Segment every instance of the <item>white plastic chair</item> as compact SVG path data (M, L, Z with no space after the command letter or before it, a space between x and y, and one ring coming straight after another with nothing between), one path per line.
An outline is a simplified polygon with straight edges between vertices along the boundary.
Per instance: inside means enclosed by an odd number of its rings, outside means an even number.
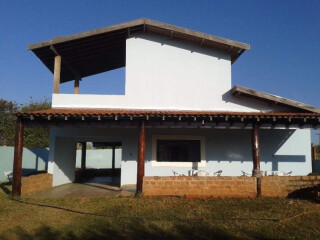
M291 176L292 172L292 171L285 173L284 176Z
M242 176L243 176L247 177L252 176L244 171L240 171L242 172Z
M193 169L188 171L190 177L191 176L197 176L198 170Z
M275 171L274 174L274 176L283 176L286 174L283 172L279 171Z
M196 174L196 176L203 177L207 176L208 174L208 172L204 170L198 170Z
M292 171L286 173L284 172L280 172L278 171L274 173L274 176L290 176L292 173Z
M272 171L265 171L265 176L274 176L274 172Z
M172 170L175 177L176 176L184 176L186 175L173 171L175 170Z
M12 181L13 177L13 172L11 171L5 171L4 174L6 178L8 181Z
M218 170L220 171L212 172L207 172L207 176L221 176L222 172L222 170Z

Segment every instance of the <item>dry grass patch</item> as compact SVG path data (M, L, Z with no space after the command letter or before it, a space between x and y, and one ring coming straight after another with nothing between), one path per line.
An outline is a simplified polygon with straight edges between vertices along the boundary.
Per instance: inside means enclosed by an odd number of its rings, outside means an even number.
M107 239L238 239L320 239L319 229L320 221L320 205L309 201L284 199L262 199L254 200L250 199L216 200L193 200L182 198L150 198L116 197L109 198L39 199L23 198L19 200L12 200L3 190L0 194L0 239Z

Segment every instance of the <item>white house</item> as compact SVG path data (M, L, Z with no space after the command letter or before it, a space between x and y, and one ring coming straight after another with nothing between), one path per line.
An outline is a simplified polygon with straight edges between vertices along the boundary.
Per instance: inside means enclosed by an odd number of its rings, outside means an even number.
M51 126L48 173L53 174L53 187L75 181L76 142L117 142L122 144L121 177L121 186L137 183L137 190L142 191L143 176L173 176L173 172L188 175L191 170L202 170L213 173L222 169L222 176L241 176L243 171L258 177L260 171L271 171L292 172L292 175L306 175L311 172L310 129L319 127L320 109L291 100L243 87L232 85L231 68L243 52L250 50L250 45L147 19L141 19L133 21L64 37L58 37L51 40L30 45L28 49L32 50L35 54L54 75L54 91L52 97L52 109L44 111L18 113L17 136L23 132L23 126ZM86 77L125 66L125 95L101 95L81 94L81 81L86 81ZM59 94L59 85L69 81L75 81L75 94ZM19 144L16 144L17 153L14 161L19 163ZM18 172L15 183L19 182Z

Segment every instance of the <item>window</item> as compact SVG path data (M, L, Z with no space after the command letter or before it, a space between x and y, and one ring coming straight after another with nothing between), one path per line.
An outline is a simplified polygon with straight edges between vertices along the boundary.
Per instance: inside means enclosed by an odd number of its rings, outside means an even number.
M185 167L190 168L195 166L202 167L206 167L205 146L205 136L187 135L152 135L152 154L151 165L157 167L161 166L172 167Z
M200 140L157 140L157 161L160 162L199 162L201 161L200 152Z

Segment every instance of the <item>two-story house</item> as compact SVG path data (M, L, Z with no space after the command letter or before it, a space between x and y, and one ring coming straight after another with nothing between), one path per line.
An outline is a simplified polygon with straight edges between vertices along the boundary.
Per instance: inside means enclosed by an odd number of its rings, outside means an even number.
M289 172L293 175L306 175L311 172L310 129L319 127L320 109L288 99L239 86L232 86L231 67L245 51L250 50L250 45L147 19L140 19L133 21L64 37L56 37L51 40L33 44L28 47L54 75L52 102L52 109L43 111L18 113L13 193L19 195L23 130L23 126L50 126L50 150L48 172L53 174L53 187L75 181L76 143L81 142L89 142L120 143L122 147L121 172L121 186L137 183L137 191L141 193L144 176L173 176L174 173L188 175L201 170L206 173L214 173L221 170L221 176L239 176L246 172L258 177L261 171L278 171ZM86 81L86 77L123 67L125 67L125 95L103 95L81 94L81 82ZM74 80L74 94L59 94L59 85Z

